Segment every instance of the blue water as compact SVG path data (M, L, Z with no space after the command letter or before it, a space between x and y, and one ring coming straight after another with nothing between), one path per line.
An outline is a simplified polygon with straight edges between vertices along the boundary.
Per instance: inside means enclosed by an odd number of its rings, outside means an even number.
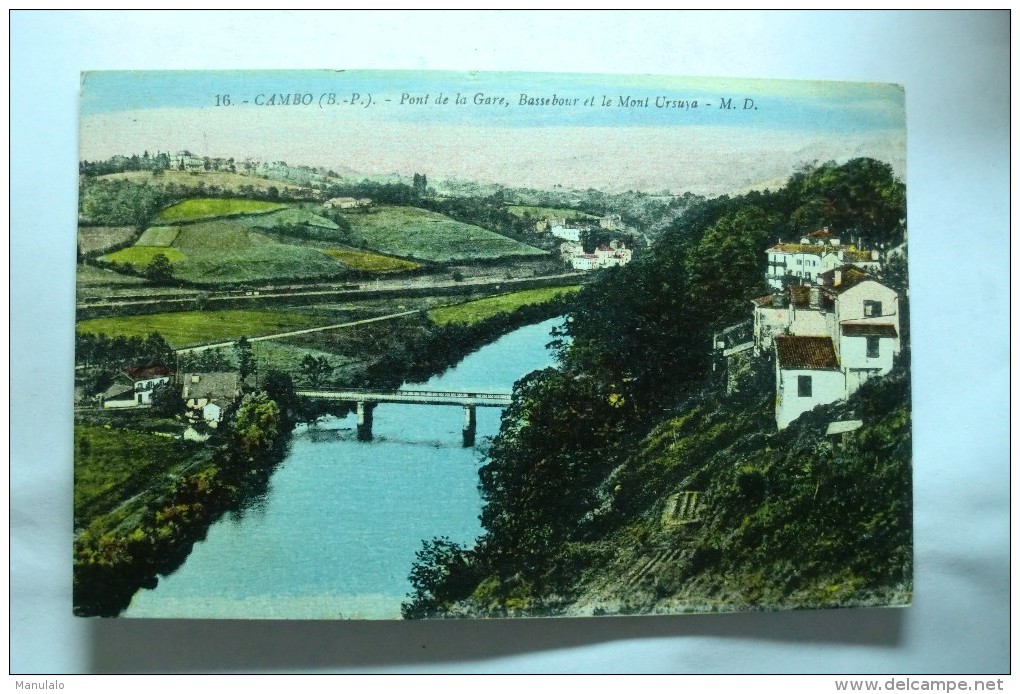
M383 404L374 409L373 442L357 442L354 417L330 418L313 426L299 426L294 432L290 453L274 473L267 493L252 508L214 523L204 541L196 544L185 563L151 590L140 590L124 615L141 617L268 618L400 618L400 604L410 590L408 575L421 542L440 535L470 546L480 532L478 517L482 505L477 486L485 439L498 431L501 408L477 408L477 447L465 449L462 445L463 407ZM520 329L475 352L445 374L407 388L509 390L520 376L553 363L553 355L546 348L551 330L561 318Z

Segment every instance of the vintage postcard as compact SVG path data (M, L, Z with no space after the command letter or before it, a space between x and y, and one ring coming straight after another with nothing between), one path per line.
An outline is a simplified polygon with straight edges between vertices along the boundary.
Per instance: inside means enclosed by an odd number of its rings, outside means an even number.
M613 75L325 71L88 72L81 79L74 442L74 614L87 616L301 619L394 619L616 615L909 605L912 594L910 358L904 92L898 85Z

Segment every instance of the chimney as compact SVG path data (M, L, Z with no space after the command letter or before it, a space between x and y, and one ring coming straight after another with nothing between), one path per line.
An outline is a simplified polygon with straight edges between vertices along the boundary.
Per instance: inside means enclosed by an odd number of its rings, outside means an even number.
M809 292L809 307L812 309L820 309L820 289L815 286L811 286Z
M841 285L842 277L841 270L838 269L834 271L834 276L833 285L837 287Z

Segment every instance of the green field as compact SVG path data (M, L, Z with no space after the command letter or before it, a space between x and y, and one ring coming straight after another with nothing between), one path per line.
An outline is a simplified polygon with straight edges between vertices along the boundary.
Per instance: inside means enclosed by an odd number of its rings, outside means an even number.
M173 263L181 261L185 258L184 254L175 248L167 246L132 246L107 255L103 257L114 262L130 264L140 268L150 263L156 255L163 254Z
M97 515L112 511L120 501L148 488L156 476L169 470L186 459L195 448L193 444L156 434L79 424L74 429L75 446L74 467L74 516L76 526L85 525Z
M323 251L327 255L340 261L353 270L365 272L392 273L419 269L421 265L411 261L356 250L331 248Z
M95 251L104 251L116 245L128 242L134 237L136 230L132 227L90 227L78 226L78 247L83 254Z
M154 332L158 332L175 348L222 341L235 340L242 336L253 337L325 325L336 321L330 313L316 312L254 310L222 310L218 311L192 311L91 319L77 323L77 332L136 337L145 337Z
M342 264L314 248L286 244L272 243L226 253L207 252L199 256L190 257L174 267L174 275L185 280L201 284L242 283L281 280L301 280L343 276L347 270Z
M309 226L332 230L336 230L339 228L337 224L330 220L304 209L290 207L280 210L248 217L242 217L234 220L239 224L249 227L272 230L280 227L299 226Z
M260 214L285 209L286 205L266 201L235 198L195 198L182 201L161 211L157 217L162 222L181 222L227 216L240 215Z
M172 226L154 226L145 230L135 244L137 246L171 246L176 239L180 232L180 228Z
M441 214L413 207L378 207L367 213L345 215L352 227L352 236L355 242L363 242L366 247L386 254L419 260L442 262L511 257L543 257L546 252L476 226L455 221Z
M579 284L570 286L530 289L486 298L451 306L432 309L428 315L433 322L440 325L451 323L471 324L491 317L499 313L508 313L524 305L545 303L556 297L574 293L580 289Z
M568 220L576 218L589 219L599 219L596 215L566 208L556 208L522 205L511 205L507 207L507 211L516 216L522 218L529 215L536 220L543 219L550 217L563 217Z

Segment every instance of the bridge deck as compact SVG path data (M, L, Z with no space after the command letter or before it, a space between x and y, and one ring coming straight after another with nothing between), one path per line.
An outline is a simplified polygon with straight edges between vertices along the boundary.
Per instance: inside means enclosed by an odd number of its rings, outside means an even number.
M507 407L511 402L511 393L445 391L419 391L415 390L381 391L350 389L341 391L298 391L297 395L310 398L335 400L349 402L422 404L439 405L486 407Z

